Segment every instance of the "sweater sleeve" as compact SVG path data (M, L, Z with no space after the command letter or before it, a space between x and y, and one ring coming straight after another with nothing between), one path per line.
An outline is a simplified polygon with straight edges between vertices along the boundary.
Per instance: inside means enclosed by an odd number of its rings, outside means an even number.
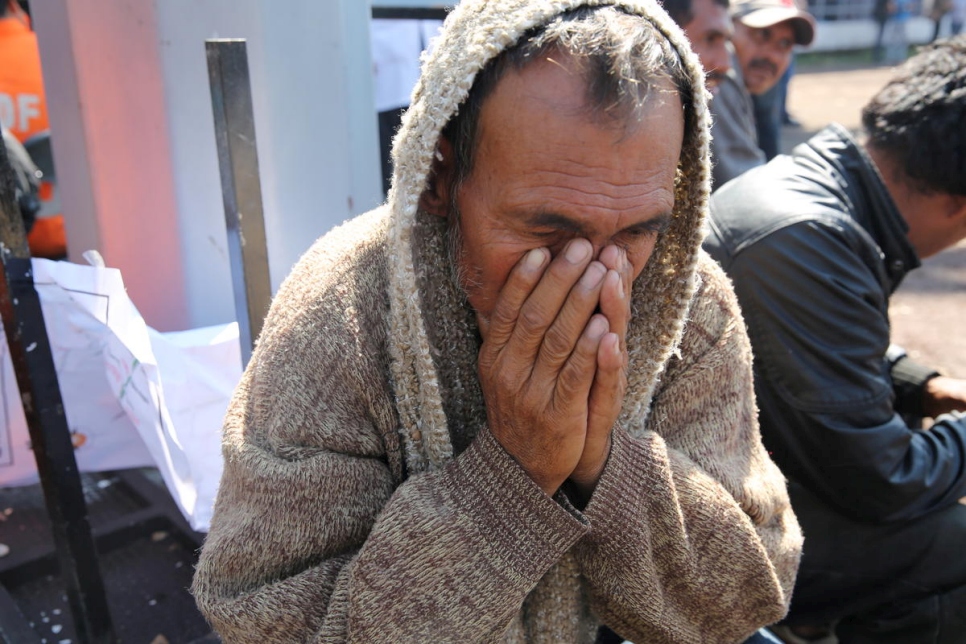
M756 421L749 343L728 283L716 269L708 269L694 301L677 360L666 371L643 435L635 438L618 429L606 469L585 511L594 531L578 545L578 554L597 616L622 636L633 641L739 642L761 627L779 620L788 609L803 538L788 501L784 478L763 449Z
M211 527L195 575L193 590L199 607L225 642L380 641L402 642L431 641L468 634L496 640L518 614L526 596L546 572L590 527L580 514L544 495L487 431L482 431L468 449L441 470L403 478L394 473L388 445L397 434L385 369L379 369L385 351L364 338L381 336L371 304L353 295L374 289L349 289L346 276L334 280L325 297L300 296L292 290L312 280L308 266L280 293L227 415L223 438L224 470Z

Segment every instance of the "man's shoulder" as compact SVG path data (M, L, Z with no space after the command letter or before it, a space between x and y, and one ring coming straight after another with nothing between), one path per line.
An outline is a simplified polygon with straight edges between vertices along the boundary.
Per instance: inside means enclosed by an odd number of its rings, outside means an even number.
M714 184L716 188L741 175L751 169L764 164L766 160L765 156L758 146L751 100L741 81L729 74L725 76L709 106L712 116L712 148Z
M349 287L361 280L369 284L376 275L385 273L386 255L385 249L389 226L388 209L384 206L358 216L345 222L317 239L296 264L280 289L279 295L288 290L308 288L315 291L324 290L332 286Z
M373 318L384 317L388 309L386 242L389 226L388 210L383 207L358 216L330 231L316 241L299 260L283 282L273 301L269 320L276 326L310 326L317 330L330 327L334 333L341 333L341 329L371 322Z
M710 109L714 115L734 111L744 111L751 105L751 99L743 85L742 79L734 73L733 69L722 77L716 93L710 103Z
M849 204L838 189L831 186L831 178L816 176L815 170L804 170L795 158L781 155L764 166L754 169L725 185L712 196L710 207L709 234L704 248L728 270L728 263L738 255L760 244L771 243L778 232L793 228L806 235L811 230L827 227L844 234L859 227L852 215Z
M741 315L731 281L716 261L703 250L699 252L696 272L696 289L690 305L680 352L684 353L697 351L702 353L718 340L722 334L735 325L741 323Z
M750 368L751 354L739 305L730 280L718 264L706 252L700 251L695 278L697 282L694 294L690 303L680 343L667 364L658 390L663 391L685 380L697 378L699 383L707 374L703 367L695 368L699 364L712 365L711 370L719 374L735 369Z

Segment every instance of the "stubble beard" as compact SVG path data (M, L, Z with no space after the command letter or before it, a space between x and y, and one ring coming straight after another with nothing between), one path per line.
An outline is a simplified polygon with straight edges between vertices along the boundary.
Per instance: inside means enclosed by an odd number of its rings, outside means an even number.
M459 292L465 303L469 302L469 294L479 291L482 286L481 272L479 267L468 267L465 255L464 239L462 234L460 213L454 202L450 208L447 218L447 252L452 280L459 288Z

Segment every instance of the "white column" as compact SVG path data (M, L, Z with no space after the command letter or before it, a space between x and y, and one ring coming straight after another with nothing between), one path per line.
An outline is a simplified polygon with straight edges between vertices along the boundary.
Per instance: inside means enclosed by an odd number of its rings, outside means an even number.
M110 266L120 268L132 297L149 324L163 330L194 327L230 321L235 318L204 45L205 39L214 37L247 38L273 289L277 287L297 259L317 237L335 225L378 204L381 197L376 123L372 102L368 33L369 3L350 0L47 0L32 5L42 54L53 143L72 259L88 248L97 248Z
M72 259L79 261L80 253L90 248L99 250L111 266L119 267L134 301L150 324L171 328L187 320L185 268L181 261L176 199L157 38L157 25L151 1L119 3L106 0L50 0L31 4L40 46L57 175Z

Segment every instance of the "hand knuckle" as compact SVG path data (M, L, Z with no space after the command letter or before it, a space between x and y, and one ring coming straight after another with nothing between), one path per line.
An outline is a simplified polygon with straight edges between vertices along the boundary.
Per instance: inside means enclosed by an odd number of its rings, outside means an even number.
M491 314L490 321L491 328L505 328L512 327L516 320L516 316L515 312L507 307L501 306L497 306Z
M520 313L518 321L517 328L525 339L533 339L541 336L546 324L545 319L541 311L533 307L525 307Z
M583 373L579 366L573 363L568 363L561 371L558 377L558 385L561 390L565 392L574 392L579 390L584 383L585 378Z
M545 357L553 363L560 363L567 359L571 354L574 348L573 342L567 337L566 333L557 326L552 326L545 335L542 350Z

